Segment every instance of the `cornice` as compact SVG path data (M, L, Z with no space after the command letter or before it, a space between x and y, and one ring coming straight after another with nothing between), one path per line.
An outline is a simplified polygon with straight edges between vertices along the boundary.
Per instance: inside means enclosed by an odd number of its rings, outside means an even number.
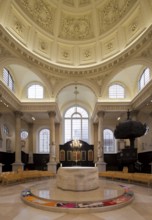
M151 94L152 88L152 81L149 81L149 82L138 94L132 101L131 103L132 107L132 109L138 110L142 108L143 107L145 107L148 102L152 99L152 92Z
M40 112L38 113L52 111L56 111L56 103L46 102L31 102L33 103L25 102L27 103L21 102L20 105L20 110L23 112Z
M56 116L59 121L61 117L58 107L58 106L56 102L37 102L39 101L33 102L21 102L8 88L4 85L2 81L0 81L0 93L1 97L4 101L4 102L8 104L8 111L6 107L2 107L1 110L1 112L12 111L19 111L25 113L34 112L43 113L43 112L45 113L49 111L54 111L56 112Z
M122 102L124 101L119 102L115 101L117 102L108 103L110 102L97 102L94 109L92 116L92 118L94 121L96 117L98 112L100 111L109 112L127 112L129 108L129 110L141 110L143 107L144 109L149 101L149 104L152 99L152 92L151 94L152 88L152 81L150 81L138 94L131 102Z
M144 48L148 48L149 51L148 45L151 45L152 35L152 24L149 29L145 30L141 37L129 47L124 51L123 51L112 59L107 61L103 61L100 65L89 67L91 68L78 68L61 67L54 64L51 64L48 60L44 59L42 59L29 51L23 46L16 41L5 29L1 24L0 26L0 41L1 43L11 55L13 55L18 58L23 60L43 71L50 75L63 78L63 77L68 78L75 78L79 77L88 78L92 78L100 76L105 74L112 70L114 68L121 64L122 64L128 60L131 60L133 56L135 58L138 54L138 58L140 53L142 57L146 52Z
M9 105L9 109L16 110L18 110L19 112L20 108L20 102L12 92L6 87L2 81L0 81L0 94L2 99Z
M61 115L56 102L37 102L39 101L33 102L22 102L6 87L2 81L0 81L0 93L1 97L9 106L8 111L5 106L5 108L1 107L1 112L18 111L20 111L24 113L36 112L40 113L52 111L56 112L56 116L60 122L61 116ZM151 95L152 87L152 81L150 81L134 99L130 102L126 102L122 100L121 102L115 101L117 102L97 102L95 106L92 116L93 121L96 117L96 116L99 111L110 112L126 112L128 109L133 110L139 110L144 106L152 99L152 93Z
M106 112L112 112L116 111L119 112L124 112L130 108L131 106L131 102L119 102L107 103L109 102L101 103L97 102L95 108L95 114L96 114L101 111Z

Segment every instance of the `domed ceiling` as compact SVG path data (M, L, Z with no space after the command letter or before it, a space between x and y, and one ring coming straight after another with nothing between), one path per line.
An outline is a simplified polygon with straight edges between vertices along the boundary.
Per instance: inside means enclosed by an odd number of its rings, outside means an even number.
M151 39L152 39L152 0L52 0L0 0L0 46L1 66L9 67L10 71L12 72L17 86L15 95L20 100L24 102L28 101L23 90L30 81L36 80L46 86L47 95L44 100L47 102L53 102L58 101L58 107L63 112L68 105L71 106L73 102L73 89L77 83L80 94L78 98L79 104L84 103L84 107L87 107L91 114L101 104L110 102L114 104L114 101L109 100L107 94L109 85L113 83L120 83L125 86L127 93L124 102L130 102L138 95L137 81L144 68L151 65L152 49ZM104 106L103 109L112 109ZM23 78L22 73L26 73ZM140 101L136 104L139 106Z
M37 55L51 63L60 66L79 68L94 66L101 64L116 56L121 52L125 50L132 45L133 42L149 25L145 19L142 10L142 1L134 0L73 0L17 0L12 1L9 17L9 25L8 29L15 38L17 38L20 43Z

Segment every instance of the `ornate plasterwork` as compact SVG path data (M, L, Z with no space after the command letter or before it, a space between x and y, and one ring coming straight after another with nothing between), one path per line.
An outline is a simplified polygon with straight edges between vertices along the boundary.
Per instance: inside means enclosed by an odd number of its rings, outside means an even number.
M63 4L64 4L71 7L75 7L75 5L74 0L63 0Z
M63 0L63 4L64 4L70 7L76 7L74 8L87 6L92 2L89 0Z
M0 44L0 57L3 58L11 55L11 53L7 50Z
M51 50L52 52L52 47L53 43L48 37L44 37L44 35L43 35L38 32L36 32L35 35L35 41L33 46L34 48L33 47L34 52L35 52L43 56L51 59L52 55Z
M91 45L81 46L79 48L79 56L80 60L79 61L80 65L83 65L89 63L95 63L96 61L96 55L95 44L91 44L93 45L89 44Z
M74 54L73 50L74 50L73 46L70 46L70 44L67 48L67 46L62 44L58 44L58 48L57 52L58 62L63 63L70 64L70 65L74 64L73 61L74 63L73 59L74 60L73 54Z
M93 28L91 18L91 13L89 13L81 15L76 15L64 13L62 13L61 17L60 26L60 30L59 37L66 40L87 40L93 37L94 36L93 32Z
M148 59L152 60L152 44L146 49L148 50L143 51L141 54L141 56L147 59L148 61Z
M118 34L117 32L115 33L114 33L110 36L109 36L103 40L101 42L102 54L102 58L104 59L109 56L112 55L113 55L119 52L119 47L118 36L117 38Z
M30 28L30 24L18 13L16 9L12 6L10 10L8 22L8 27L7 27L10 32L20 41L25 45L27 44L27 41Z
M99 25L100 31L100 35L101 35L105 32L114 27L127 13L130 9L137 1L137 0L110 0L107 2L106 0L106 3L98 9Z
M102 0L104 1L96 0L62 0L58 1L54 0L15 0L10 2L10 5L13 9L13 16L9 19L10 23L5 21L6 25L3 25L14 35L13 37L18 39L31 52L54 65L60 66L61 68L67 66L68 68L83 67L90 67L95 65L99 65L112 59L128 48L138 37L149 25L148 19L147 21L144 16L144 11L140 0ZM146 2L146 7L149 5ZM13 21L12 25L9 24Z
M54 33L54 27L56 11L56 8L51 5L50 5L49 1L37 0L16 0L16 1L28 14L39 26L43 28L47 31L53 35Z
M83 69L84 68L78 68L80 69L74 68L66 68L51 64L51 63L37 57L37 56L26 50L20 45L12 38L10 36L8 32L1 26L0 27L0 40L4 45L6 44L10 48L10 52L17 54L15 55L21 57L30 64L34 64L37 68L42 69L47 72L52 76L61 77L84 77L84 78L95 77L105 74L105 72L111 71L115 67L119 65L119 64L123 64L127 59L131 61L132 57L140 56L146 53L147 47L150 51L151 42L152 38L152 26L148 29L145 32L137 42L134 42L134 44L126 50L108 62L103 63L97 66Z
M91 2L91 0L79 0L78 3L79 7L83 7L89 5Z
M134 38L138 35L140 34L140 33L144 28L143 22L144 18L143 19L141 8L139 7L137 7L135 11L134 12L134 13L126 23L124 26L125 27L125 31L127 40L127 44L129 44L132 40Z

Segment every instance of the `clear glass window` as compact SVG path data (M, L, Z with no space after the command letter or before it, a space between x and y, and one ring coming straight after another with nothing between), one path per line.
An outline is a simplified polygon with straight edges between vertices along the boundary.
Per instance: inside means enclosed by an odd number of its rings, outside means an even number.
M50 149L49 150L50 146L49 148L50 144L50 130L48 129L42 129L39 133L39 152L42 153L49 153Z
M150 69L148 68L146 68L143 72L139 80L139 91L143 89L145 85L149 82L150 78Z
M4 83L8 86L11 91L14 91L14 82L12 77L9 71L5 68L3 70L3 79Z
M31 86L28 88L28 98L31 99L42 99L44 95L43 93L44 93L43 87L41 85L35 84Z
M64 119L64 130L65 138L64 136L65 142L69 141L73 139L80 139L84 141L88 142L88 114L85 109L84 109L80 107L73 107L69 109L68 109L65 114Z
M118 84L113 84L115 85L111 85L109 88L109 98L115 98L113 99L119 98L117 99L121 98L124 98L125 94L124 87L122 87L122 86Z
M104 139L104 153L114 153L115 151L115 145L113 132L109 129L104 129L104 135L103 133Z

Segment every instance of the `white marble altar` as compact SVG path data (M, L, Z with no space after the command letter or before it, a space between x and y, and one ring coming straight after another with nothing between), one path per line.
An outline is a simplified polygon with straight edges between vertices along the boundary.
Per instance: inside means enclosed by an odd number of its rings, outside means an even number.
M58 169L56 183L58 188L65 190L78 191L88 191L96 189L99 187L99 181L98 172L98 168L96 167L80 167L76 166L74 167L61 167Z

